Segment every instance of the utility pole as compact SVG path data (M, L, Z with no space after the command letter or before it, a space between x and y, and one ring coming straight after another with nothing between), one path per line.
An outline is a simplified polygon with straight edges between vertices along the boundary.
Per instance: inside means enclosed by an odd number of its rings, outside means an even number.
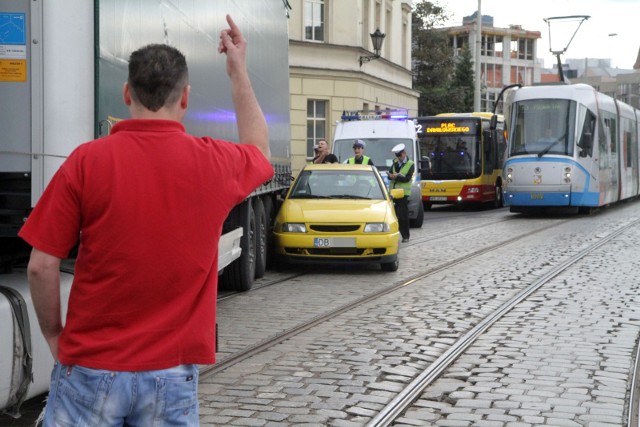
M482 27L481 0L478 0L477 14L476 19L476 34L475 53L474 89L474 111L480 111L481 99L481 55L482 33Z

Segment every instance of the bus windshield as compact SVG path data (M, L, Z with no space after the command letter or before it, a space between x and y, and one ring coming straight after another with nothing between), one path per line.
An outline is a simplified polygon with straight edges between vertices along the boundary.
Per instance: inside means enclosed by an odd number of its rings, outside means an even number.
M406 138L360 138L366 143L366 147L364 151L364 155L370 157L376 168L380 171L385 171L390 168L395 157L391 149L399 144L404 144L409 159L416 160L413 148L413 140ZM338 158L339 162L343 163L354 156L353 143L354 139L343 139L334 141L334 153Z
M509 156L531 154L536 154L540 157L547 154L573 155L576 106L574 101L559 99L536 99L516 102L512 111L513 121L511 136L509 142L510 147Z
M433 180L444 180L467 179L481 176L480 121L471 119L450 119L440 119L421 123L423 132L419 133L421 153L429 160L429 168L422 171L422 179Z

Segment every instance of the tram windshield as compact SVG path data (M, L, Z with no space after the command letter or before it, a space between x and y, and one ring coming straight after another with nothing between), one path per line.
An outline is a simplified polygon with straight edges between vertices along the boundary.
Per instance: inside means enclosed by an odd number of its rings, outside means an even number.
M509 155L536 154L540 157L547 154L573 155L574 145L576 106L574 101L558 99L537 99L516 102L513 109L513 123L511 135L509 142L510 146Z

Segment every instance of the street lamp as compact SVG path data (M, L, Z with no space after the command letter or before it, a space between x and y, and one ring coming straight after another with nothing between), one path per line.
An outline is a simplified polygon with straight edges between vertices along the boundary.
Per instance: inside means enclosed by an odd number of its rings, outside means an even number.
M591 17L587 15L572 15L570 16L564 16L544 18L544 21L548 24L549 34L549 49L552 54L556 55L560 80L561 82L565 82L560 55L565 53L580 27L584 21ZM551 23L560 23L562 24L573 21L579 21L569 40L565 43L555 46L552 44L551 31Z
M371 39L373 46L374 51L374 55L370 56L360 56L359 59L360 67L362 64L378 58L380 57L380 51L386 34L382 33L378 28L376 31L370 34Z

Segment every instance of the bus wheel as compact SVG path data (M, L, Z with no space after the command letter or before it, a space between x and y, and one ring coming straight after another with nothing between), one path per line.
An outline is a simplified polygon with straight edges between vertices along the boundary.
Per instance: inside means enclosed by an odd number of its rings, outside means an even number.
M500 208L504 206L504 203L502 189L501 187L498 183L495 187L495 192L494 207L496 208Z
M237 225L243 227L243 235L240 240L241 256L230 264L225 270L221 278L223 289L238 291L247 291L251 289L253 285L255 277L256 257L256 224L253 210L251 200L247 200L239 206L239 212Z
M263 277L266 269L267 255L267 231L268 229L264 205L260 197L256 197L254 200L253 210L254 212L256 232L256 242L255 246L256 250L255 261L255 278L259 278Z

